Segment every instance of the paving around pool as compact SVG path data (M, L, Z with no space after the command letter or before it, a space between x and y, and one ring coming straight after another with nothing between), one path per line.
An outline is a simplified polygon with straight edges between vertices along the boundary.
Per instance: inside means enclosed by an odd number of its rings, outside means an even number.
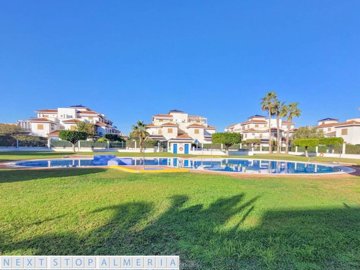
M75 157L70 156L62 159L28 160L7 163L8 168L73 168L96 167L107 167L120 170L131 173L169 173L197 171L225 173L242 174L265 174L288 175L298 175L302 174L311 175L353 173L355 170L345 166L330 164L324 164L308 162L285 161L279 160L246 159L234 158L207 158L147 157L142 158L126 157L118 157L114 155L96 155L93 157Z

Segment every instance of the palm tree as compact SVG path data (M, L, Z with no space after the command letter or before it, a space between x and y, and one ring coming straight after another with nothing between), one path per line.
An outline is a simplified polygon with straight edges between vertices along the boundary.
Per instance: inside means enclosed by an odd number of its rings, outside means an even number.
M268 112L269 122L269 131L268 129L269 135L269 152L272 153L272 142L271 123L271 119L272 117L275 113L274 108L275 110L275 106L277 99L277 94L274 92L269 92L262 98L261 103L261 109Z
M292 103L288 104L290 105L284 105L281 111L281 117L285 117L287 121L287 125L286 142L286 154L288 154L289 146L289 141L290 133L291 123L294 117L298 117L301 115L301 111L298 107L298 103L296 102Z
M146 126L143 121L137 121L136 126L135 124L132 128L131 137L137 138L139 140L140 152L143 152L144 144L145 141L149 135L149 134L146 130Z
M286 106L283 102L280 102L280 101L276 99L274 105L274 111L276 116L277 134L277 140L276 138L277 144L277 153L280 153L281 149L282 137L280 133L280 118L284 117L282 115L283 111L283 107Z

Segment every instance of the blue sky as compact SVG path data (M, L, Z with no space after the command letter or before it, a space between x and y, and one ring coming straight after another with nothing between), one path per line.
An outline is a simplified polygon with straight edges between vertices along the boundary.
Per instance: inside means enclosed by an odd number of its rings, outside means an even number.
M291 1L287 0L229 1L154 1L35 1L1 0L0 8L0 122L13 122L33 116L36 109L83 104L109 116L121 130L127 132L136 120L150 121L153 114L166 112L171 109L179 109L208 117L210 123L221 129L231 123L243 121L250 115L262 113L259 104L261 98L268 90L275 90L281 99L288 102L298 101L303 112L301 118L296 121L297 125L314 124L316 120L326 117L336 117L343 119L360 116L360 1L317 0Z

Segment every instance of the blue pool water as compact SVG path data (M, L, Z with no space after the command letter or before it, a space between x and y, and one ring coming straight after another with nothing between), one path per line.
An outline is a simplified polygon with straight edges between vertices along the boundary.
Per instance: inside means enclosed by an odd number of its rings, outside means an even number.
M301 174L314 173L318 174L338 172L343 170L339 167L308 163L284 161L233 159L194 159L172 158L121 158L113 156L96 156L92 159L61 159L45 160L23 161L16 162L15 165L20 167L43 168L80 167L117 165L128 166L138 165L151 166L160 166L177 167L204 170L226 172L251 173L289 174ZM149 166L147 169L151 169Z

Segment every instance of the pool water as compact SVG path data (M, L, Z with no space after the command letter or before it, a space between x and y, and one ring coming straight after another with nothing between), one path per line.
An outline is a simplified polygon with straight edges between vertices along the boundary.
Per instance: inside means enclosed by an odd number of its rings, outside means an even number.
M197 159L175 158L121 158L113 156L96 156L92 159L62 159L44 160L22 161L16 162L14 166L22 167L41 168L85 167L119 165L126 166L161 166L187 168L200 170L204 170L224 172L247 173L288 174L317 174L330 173L342 171L342 167L300 162L286 161L261 160L245 159Z

